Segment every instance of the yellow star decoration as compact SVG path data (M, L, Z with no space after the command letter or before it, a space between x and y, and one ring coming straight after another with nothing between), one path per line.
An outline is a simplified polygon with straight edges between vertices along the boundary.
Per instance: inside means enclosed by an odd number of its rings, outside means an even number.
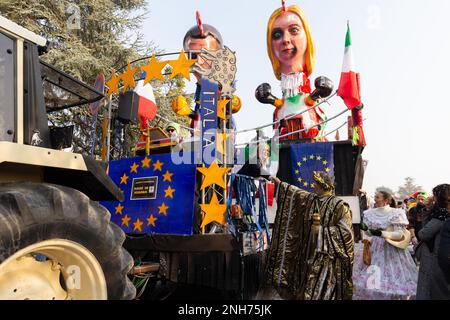
M227 168L220 168L217 164L217 160L214 160L210 166L209 168L204 167L200 167L196 169L205 176L204 177L201 187L201 191L202 190L209 186L213 184L215 184L225 189L225 174L231 169Z
M311 188L314 188L315 186L314 182L313 184L312 182L310 185Z
M122 177L121 178L120 184L127 184L127 182L128 176L124 173Z
M330 168L327 167L325 170L327 173L330 172Z
M167 216L167 210L169 207L165 205L164 201L161 206L158 206L159 210L159 214L165 214L163 215Z
M172 198L173 200L173 194L176 190L171 188L169 185L168 188L164 190L165 192L165 198L168 197Z
M155 227L155 223L157 220L157 218L156 218L152 215L151 214L149 218L147 218L147 226L152 225L154 227Z
M223 133L219 133L217 134L216 143L216 148L219 153L224 154L225 154L225 145L224 145L230 135L231 134Z
M126 70L120 77L123 83L123 93L125 93L127 89L131 87L131 88L135 87L135 83L134 76L138 69L136 68L132 68L130 64L128 64Z
M153 164L154 168L153 171L160 170L158 171L162 171L162 166L164 163L159 161L158 159L157 162Z
M145 157L142 161L141 159L141 164L142 168L149 168L149 167L151 160L150 158Z
M118 214L122 215L122 211L124 207L125 206L123 206L119 203L115 208L115 213Z
M173 60L169 61L169 64L173 67L170 77L169 76L170 79L174 78L177 74L181 74L182 76L188 80L190 80L190 75L189 68L198 60L194 59L187 59L185 55L184 50L181 50L180 54L177 60Z
M317 156L317 160L320 161L321 160L321 156Z
M303 157L303 161L306 162L307 161L307 157Z
M164 79L163 74L162 76L162 71L167 62L159 62L156 58L156 56L154 52L150 60L149 64L146 65L141 67L142 72L143 71L147 73L146 74L143 85L147 84L149 81L155 78L163 81Z
M127 215L125 215L122 219L122 225L126 225L128 227L129 225L129 221L132 219Z
M225 219L226 205L224 204L220 204L215 193L214 192L210 203L208 204L202 204L200 205L201 209L205 214L201 225L201 228L214 221L215 221L223 225L226 223Z
M328 162L325 160L321 163L323 163L323 165L327 165Z
M302 163L300 161L296 163L298 164L297 165L300 167Z
M112 95L114 93L118 94L118 86L120 79L120 77L117 77L117 76L114 69L112 72L111 78L106 84L108 88L108 96Z
M228 103L231 100L227 99L222 99L218 101L217 114L217 116L221 119L225 120L226 118L226 107Z
M314 155L310 155L309 159L310 157L310 159L314 159Z
M142 230L143 220L142 222L139 218L136 220L137 221L133 223L134 226L133 231L137 231L142 232Z
M134 162L133 163L132 167L131 165L130 168L130 173L134 172L137 173L137 168L138 170L139 165Z
M308 183L306 182L305 182L302 184L306 187L308 187Z
M295 174L299 174L299 170L295 170Z
M173 173L169 172L171 171L166 170L166 173L162 175L163 177L163 182L167 181L172 182L171 176L172 178Z
M302 182L302 178L300 177L296 179L298 180L297 181L300 183Z

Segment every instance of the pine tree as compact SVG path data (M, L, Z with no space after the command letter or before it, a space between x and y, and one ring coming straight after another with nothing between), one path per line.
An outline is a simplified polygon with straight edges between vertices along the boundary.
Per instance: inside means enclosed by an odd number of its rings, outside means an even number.
M118 70L129 62L148 55L152 52L162 52L152 43L145 43L139 30L146 13L146 0L40 0L35 1L23 0L0 0L0 14L47 39L47 45L48 51L40 58L83 82L93 85L95 78L100 73L104 73L106 80L110 78L113 69ZM49 114L49 123L58 126L75 124L75 131L73 144L75 152L89 153L90 147L90 141L92 117L89 112L89 106L86 105L59 112ZM177 77L166 81L152 82L159 107L158 113L168 118L172 118L187 123L185 118L181 119L177 118L171 110L163 93L174 95L184 94L184 82ZM106 107L99 112L99 125L106 114ZM101 126L97 125L97 142L101 142ZM97 143L95 154L100 154L101 146ZM115 98L114 103L116 108L117 101Z
M410 177L406 177L403 185L399 186L398 191L397 191L399 199L403 199L408 198L413 194L418 191L423 191L423 190L422 186L416 185L414 183L414 178Z

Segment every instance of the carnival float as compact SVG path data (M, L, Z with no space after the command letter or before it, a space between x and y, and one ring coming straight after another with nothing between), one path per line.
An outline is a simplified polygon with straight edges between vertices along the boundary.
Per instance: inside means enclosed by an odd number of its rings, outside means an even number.
M248 299L255 297L262 280L265 254L271 243L271 229L277 205L275 185L270 181L269 164L276 158L278 166L277 178L308 191L314 192L313 171L324 171L335 180L335 194L347 201L353 209L353 224L359 224L358 192L362 185L364 166L362 154L365 144L363 129L362 104L359 92L359 77L351 60L351 40L349 27L346 35L344 64L338 90L334 89L332 81L324 76L317 77L312 88L310 78L315 64L314 44L304 13L296 6L287 6L283 0L282 5L270 16L267 32L267 50L276 77L280 82L283 95L280 99L272 94L270 84L264 82L255 89L255 98L262 104L274 106L274 121L263 126L238 130L234 127L233 116L241 107L241 102L235 91L238 52L224 45L220 34L214 27L203 23L198 12L196 25L187 32L182 50L174 53L154 54L119 68L106 83L108 102L107 120L104 125L103 158L108 164L108 174L125 196L123 201L105 201L101 203L111 214L111 218L127 235L124 245L134 258L135 264L130 274L141 298L160 299L170 297L183 287L191 296L206 288L220 292L221 297ZM155 79L164 80L163 69L171 67L168 77L173 78L179 75L190 81L193 74L197 80L194 111L184 96L173 97L172 108L175 115L190 117L191 128L160 116L150 82ZM338 129L326 132L326 124L350 112L339 128L348 125L349 139L344 141L328 141L328 137ZM324 103L330 104L336 95L343 98L347 109L328 117L322 109ZM304 42L295 43L289 49L280 45L285 32L295 34L302 29L305 33ZM131 147L127 142L127 130L132 123L140 126L139 142ZM193 49L189 47L189 38L203 40L213 37L219 45L211 49L206 45ZM241 133L255 131L256 139L237 145L237 138ZM165 126L150 127L148 122L157 116ZM273 137L264 137L260 130L270 127L275 131ZM176 134L182 128L190 132L190 137L181 139ZM290 26L298 23L297 31Z

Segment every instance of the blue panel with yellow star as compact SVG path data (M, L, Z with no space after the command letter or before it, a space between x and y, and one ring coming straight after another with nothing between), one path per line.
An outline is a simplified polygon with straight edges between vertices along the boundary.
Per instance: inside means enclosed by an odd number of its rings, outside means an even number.
M171 159L171 154L169 153L111 161L109 165L109 174L112 179L124 193L124 202L108 201L100 202L111 212L111 220L121 227L125 233L134 234L150 233L191 235L193 230L196 164L174 164Z
M307 191L313 191L314 187L313 171L322 171L328 174L329 176L334 177L333 145L331 142L319 142L317 143L307 143L291 145L292 174L295 185Z

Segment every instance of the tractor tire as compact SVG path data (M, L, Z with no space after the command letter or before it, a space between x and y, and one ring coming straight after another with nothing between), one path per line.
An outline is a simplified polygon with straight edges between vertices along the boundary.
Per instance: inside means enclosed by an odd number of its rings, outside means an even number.
M126 236L119 227L110 221L110 214L107 209L96 202L92 201L84 194L74 189L57 185L42 183L21 182L0 184L0 290L4 291L14 285L11 295L7 294L6 299L15 299L14 294L21 293L17 299L28 299L27 290L34 292L42 291L38 285L30 289L30 283L36 282L42 285L41 275L32 275L36 278L32 281L20 279L13 283L1 283L18 276L15 270L22 269L16 262L21 260L12 258L25 252L28 260L42 254L44 260L49 260L48 263L54 271L54 261L61 271L58 275L62 288L58 288L59 292L68 292L67 285L64 281L64 270L72 261L66 252L72 253L70 248L77 248L73 252L73 257L78 257L79 252L83 252L80 265L95 265L91 269L87 268L87 274L92 276L93 270L97 270L100 285L94 284L95 281L84 281L84 288L88 287L93 292L97 292L98 287L103 287L102 297L115 300L133 299L136 293L136 289L126 275L133 265L133 258L122 246ZM79 299L97 299L95 294L79 295ZM78 299L77 294L68 294L66 299ZM63 257L64 265L56 258L49 258L53 255ZM34 261L30 262L30 266L37 265L40 269L39 259L35 259L39 262ZM8 269L6 265L12 261L16 261L14 265ZM30 293L34 300L42 297ZM34 271L25 269L24 276ZM10 276L2 276L2 269L4 274L8 271ZM62 246L58 248L59 244L68 244L67 248ZM28 287L19 285L26 282ZM32 253L26 248L34 248ZM55 282L53 278L53 288Z

